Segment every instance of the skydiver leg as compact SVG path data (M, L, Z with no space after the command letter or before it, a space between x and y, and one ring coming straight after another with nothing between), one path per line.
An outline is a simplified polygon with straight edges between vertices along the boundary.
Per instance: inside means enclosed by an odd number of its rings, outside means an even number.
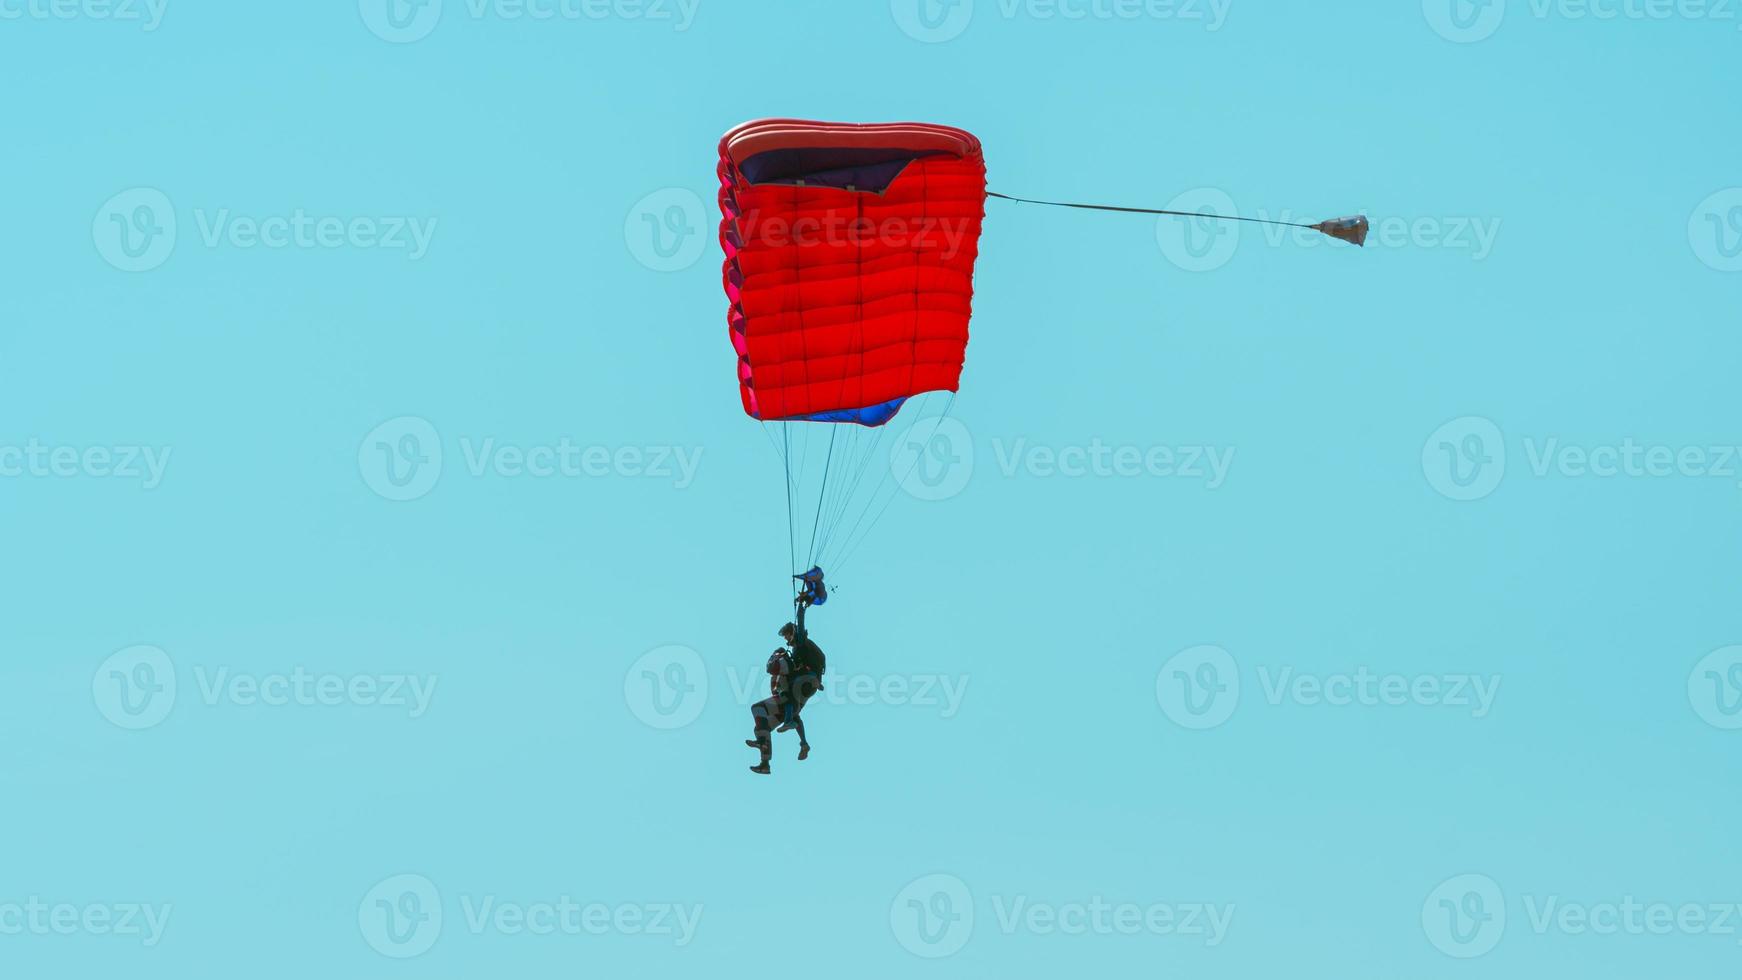
M803 708L820 687L820 677L811 673L804 673L793 679L791 686L790 717L786 726L796 730L800 739L800 760L807 758L809 751L809 746L802 717Z
M778 704L778 698L768 698L752 706L751 711L755 738L746 744L758 749L760 754L760 764L751 770L760 774L768 774L770 770L770 761L772 753L771 738L771 730L773 722L773 714Z

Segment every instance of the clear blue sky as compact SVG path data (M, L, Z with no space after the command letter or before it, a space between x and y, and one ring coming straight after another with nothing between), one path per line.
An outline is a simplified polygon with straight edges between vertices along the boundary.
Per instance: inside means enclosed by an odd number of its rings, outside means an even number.
M1742 893L1737 549L1742 180L1733 114L1740 14L1600 17L1575 5L1026 3L744 2L520 6L446 0L438 19L396 18L377 1L278 6L191 0L150 7L5 2L0 44L9 133L0 163L0 496L6 510L0 708L7 856L0 874L0 969L13 976L762 976L1733 977ZM740 120L764 116L948 122L983 138L993 188L1020 195L1163 206L1176 198L1312 220L1363 210L1376 224L1368 249L990 202L967 368L953 412L969 461L946 492L899 498L813 624L831 659L831 692L808 712L816 754L801 766L783 735L772 779L750 776L746 706L785 609L785 510L774 455L738 405L712 226L716 139ZM1147 463L1069 477L1047 464L1100 449ZM1224 459L1220 479L1146 462L1159 450ZM543 451L573 450L567 472L530 476Z

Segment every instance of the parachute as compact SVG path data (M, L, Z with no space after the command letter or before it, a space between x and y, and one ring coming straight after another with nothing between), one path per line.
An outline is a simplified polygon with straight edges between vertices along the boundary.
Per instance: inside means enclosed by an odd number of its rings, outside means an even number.
M898 494L901 475L884 451L886 425L913 401L909 414L941 420L958 389L968 341L974 274L986 198L986 173L980 142L962 129L921 123L853 124L773 119L748 122L726 133L719 146L721 240L730 337L737 355L740 393L745 413L763 423L785 468L790 560L794 572L820 567L835 572Z
M986 200L1107 212L1187 216L1311 229L1356 246L1365 245L1370 223L1360 215L1311 224L1251 217L1028 199L988 191L980 141L959 128L922 123L858 124L769 119L743 123L720 141L718 166L724 289L744 411L762 423L785 467L790 562L796 582L806 582L804 569L835 574L887 508L922 455L936 448L931 439L952 406L963 368L973 296L973 277ZM882 457L886 425L904 410L933 426L928 433L917 424Z

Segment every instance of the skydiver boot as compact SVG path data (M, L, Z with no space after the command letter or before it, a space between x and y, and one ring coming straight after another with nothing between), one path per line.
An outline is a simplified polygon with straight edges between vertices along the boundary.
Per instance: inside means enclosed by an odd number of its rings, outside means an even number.
M801 743L800 750L797 758L799 761L803 761L807 759L810 752L810 747L808 743Z

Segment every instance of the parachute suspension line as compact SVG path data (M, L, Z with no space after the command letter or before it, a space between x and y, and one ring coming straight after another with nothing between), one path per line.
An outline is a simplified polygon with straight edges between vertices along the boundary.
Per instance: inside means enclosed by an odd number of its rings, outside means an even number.
M811 534L807 569L815 564L820 521L829 485L830 468L833 457L838 427L832 427L828 450L822 472L822 480L818 495L818 504ZM800 568L795 574L804 570Z
M834 562L836 571L847 563L881 520L891 504L901 493L913 471L919 465L923 451L917 452L906 473L902 475L894 491L886 499L874 518L855 539L851 532L840 558ZM932 428L934 434L947 418L952 410L956 393L952 391Z
M887 425L879 429L877 446L873 451L872 459L882 457L884 462L879 478L867 497L865 506L859 513L852 527L843 537L839 556L832 559L832 567L838 566L852 550L856 550L855 538L864 527L864 536L869 536L871 528L864 525L865 520L877 506L884 489L894 475L894 461L884 455L883 447L888 431ZM923 394L923 402L909 402L915 412L923 419L927 410L935 404L937 392ZM882 506L886 509L889 501L901 492L899 484ZM910 426L903 433L911 432L914 427ZM887 451L892 455L894 447L890 446Z
M777 457L782 456L780 445L774 438L770 430L770 426L776 423L766 421L762 421L760 426Z
M789 518L789 565L797 560L792 553L791 537L792 515L791 494L792 496L791 473L786 454L783 450L781 442L773 434L772 427L779 426L784 436L786 423L762 421L760 426L774 453L782 462L785 479L785 487L788 503L787 510Z
M888 426L875 427L869 435L863 426L854 426L850 433L846 459L850 478L845 482L843 491L836 495L836 502L824 533L824 539L818 550L819 563L828 568L829 549L836 539L836 532L843 526L863 484L863 479L878 451ZM862 449L860 444L869 442L868 446Z
M870 502L866 514L872 509L876 510L875 516L860 531L856 523L854 532L850 533L840 556L834 563L837 569L847 563L870 536L897 497L903 493L909 479L921 461L924 451L923 446L915 455L907 470L895 480L895 487L878 507L875 494ZM933 434L946 420L953 408L955 392L950 392L942 411L936 418L932 427ZM894 466L886 466L885 483L894 473ZM865 514L861 514L859 524L864 521Z
M879 425L872 433L862 433L862 437L869 445L859 457L859 469L854 474L854 499L863 501L854 505L859 513L865 512L876 500L876 494L872 493L861 498L858 493L864 485L864 478L878 460L883 460L883 470L888 471L888 462L883 445L888 436L888 425ZM840 517L843 530L847 523L848 507L842 507ZM836 541L836 534L832 530L829 534L829 547L833 548Z
M848 438L842 442L840 454L843 461L840 474L835 474L832 459L836 455L835 442L842 429L841 425L832 426L831 441L824 491L820 496L817 528L813 533L810 566L816 565L835 523L840 499L846 488L852 463L855 444L853 426L846 433Z
M1344 217L1317 223L1304 223L1199 212L1034 200L988 191L986 196L1018 203L1096 211L1201 218L1216 220L1255 223L1276 226L1309 229L1363 247L1369 230L1368 219L1363 216Z
M886 424L877 428L875 439L868 452L864 455L856 482L860 480L878 458L884 458L880 476L866 496L864 506L859 509L851 527L840 537L842 551L863 524L866 517L875 507L878 499L892 474L893 466L884 455L884 446L890 426ZM824 554L825 568L834 569L838 563L838 557ZM909 401L917 410L920 406L916 402Z
M794 567L796 572L796 541L794 521L793 492L793 482L790 451L790 423L781 422L782 436L786 446L786 451L783 455L783 462L785 467L787 507L789 530L789 567Z

